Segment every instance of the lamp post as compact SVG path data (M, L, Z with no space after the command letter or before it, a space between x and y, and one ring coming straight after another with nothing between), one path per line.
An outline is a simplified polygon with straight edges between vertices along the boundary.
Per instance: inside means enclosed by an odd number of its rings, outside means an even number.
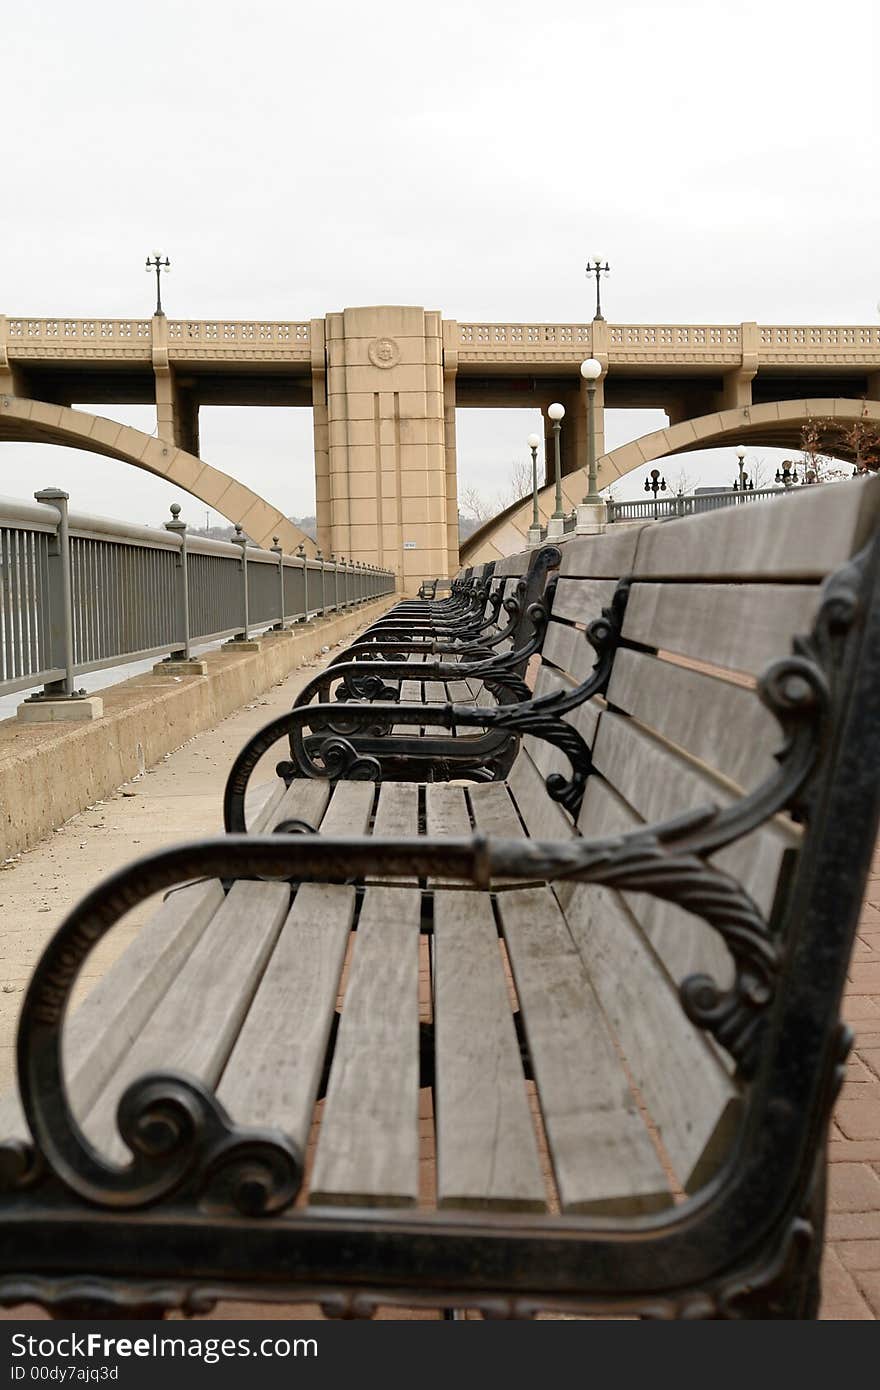
M537 458L537 451L541 441L537 434L533 433L528 436L527 443L531 452L532 466L532 484L533 516L528 535L528 546L535 546L540 545L543 538L538 503Z
M599 256L593 256L586 266L586 273L588 277L594 274L596 282L596 309L593 320L605 320L601 311L600 292L600 278L603 274L607 277L610 267L606 260L603 265L603 258Z
M746 451L743 446L739 446L736 451L739 472L738 477L733 483L733 490L741 494L754 489L754 482L744 471L744 462Z
M561 453L560 440L561 422L565 414L565 408L561 403L555 402L548 405L547 414L552 423L554 434L555 479L555 508L548 525L547 534L548 539L561 537L564 533L564 514L563 507Z
M660 472L657 468L653 468L650 473L650 477L645 479L645 491L653 493L654 499L654 520L658 520L659 516L657 501L658 492L667 490L667 485L665 479L660 476Z
M145 269L148 274L155 270L157 290L157 300L155 314L159 316L163 315L161 300L161 283L160 279L161 273L170 273L171 262L167 256L163 257L161 251L155 250L146 258Z
M607 520L607 512L605 504L598 491L595 440L595 406L596 384L602 375L602 365L596 358L589 358L581 363L580 372L587 389L587 467L588 481L587 492L577 509L576 530L577 534L596 534L604 532Z
M792 466L791 460L783 460L781 472L778 468L775 475L775 480L777 484L781 484L787 489L799 483L796 467Z

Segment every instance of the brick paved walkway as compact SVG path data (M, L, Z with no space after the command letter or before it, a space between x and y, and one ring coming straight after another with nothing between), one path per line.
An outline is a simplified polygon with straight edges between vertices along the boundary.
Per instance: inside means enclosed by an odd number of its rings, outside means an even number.
M844 1016L856 1033L855 1047L847 1071L847 1078L835 1112L830 1148L830 1194L822 1317L830 1319L868 1319L880 1317L880 852L875 857L860 921L860 928L848 978Z

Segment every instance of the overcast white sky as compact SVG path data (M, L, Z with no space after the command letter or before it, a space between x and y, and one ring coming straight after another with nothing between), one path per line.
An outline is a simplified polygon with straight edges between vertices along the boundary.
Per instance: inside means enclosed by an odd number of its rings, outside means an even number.
M154 0L142 7L111 0L36 0L4 9L0 47L5 134L0 189L0 313L121 316L150 313L152 284L141 269L146 251L160 246L174 261L164 294L170 316L306 318L356 304L413 302L463 320L584 320L594 309L583 261L596 250L611 260L603 307L615 322L876 322L878 296L878 25L872 0L738 0L602 0L450 0L434 5L346 0L324 6L292 0ZM203 410L202 453L293 514L314 510L310 418L307 411ZM124 464L45 446L2 444L0 494L24 495L52 482L68 487L74 507L147 522L161 520L178 491ZM503 480L534 422L529 412L459 412L460 479L491 493ZM728 480L733 460L693 456L670 464L670 481L682 466L698 481ZM608 420L609 445L664 423L656 411ZM153 410L100 410L153 431ZM200 505L183 495L186 516L203 522Z

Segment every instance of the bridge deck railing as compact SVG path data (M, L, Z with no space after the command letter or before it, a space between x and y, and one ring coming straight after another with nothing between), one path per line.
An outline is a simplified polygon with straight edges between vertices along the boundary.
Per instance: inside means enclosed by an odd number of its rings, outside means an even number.
M668 519L695 515L735 505L747 505L780 497L785 488L769 488L742 491L722 491L697 495L639 499L634 501L612 502L607 503L608 517L610 522L646 519Z
M75 678L88 672L154 657L189 660L192 645L226 639L247 639L253 630L285 626L395 591L393 572L357 562L283 554L280 547L264 550L249 544L241 532L229 543L191 535L176 513L164 528L146 528L69 511L66 493L47 488L31 502L0 498L0 695L43 686L38 698L76 695Z

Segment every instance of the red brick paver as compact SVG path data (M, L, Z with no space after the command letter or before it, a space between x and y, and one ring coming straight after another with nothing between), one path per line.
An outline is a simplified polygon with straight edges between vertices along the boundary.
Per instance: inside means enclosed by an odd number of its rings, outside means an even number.
M830 1164L828 1242L823 1270L824 1289L821 1316L828 1320L880 1318L880 853L873 862L849 974L843 1014L856 1033L856 1040L844 1085L835 1113L829 1150Z

